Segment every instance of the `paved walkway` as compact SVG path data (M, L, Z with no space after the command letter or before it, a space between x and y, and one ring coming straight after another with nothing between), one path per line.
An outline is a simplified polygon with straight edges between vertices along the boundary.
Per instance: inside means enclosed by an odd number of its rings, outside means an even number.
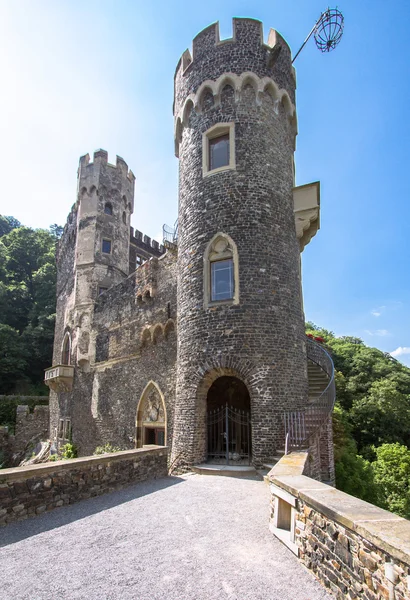
M138 484L124 490L65 507L33 519L0 528L0 600L175 600L330 600L331 597L268 530L268 488L263 482L250 479L193 475L187 475Z

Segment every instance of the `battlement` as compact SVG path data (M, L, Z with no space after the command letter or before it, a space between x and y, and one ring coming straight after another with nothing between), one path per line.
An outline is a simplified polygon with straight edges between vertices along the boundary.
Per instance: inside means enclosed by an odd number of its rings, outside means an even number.
M84 178L88 178L96 171L98 172L105 168L108 169L115 169L120 177L126 177L133 185L135 181L135 177L132 171L128 169L128 165L123 158L117 155L115 165L108 162L108 152L102 149L96 150L93 155L93 162L90 162L90 156L88 153L85 155L80 157L78 172L78 179L79 181Z
M134 227L130 227L130 243L138 247L142 247L144 249L149 252L153 252L158 255L163 254L165 250L164 246L155 240L153 240L148 236L137 230L134 231Z
M258 57L261 61L261 66L271 67L281 54L281 61L289 71L293 70L291 63L291 51L289 46L282 36L275 30L271 28L265 44L263 34L263 25L261 21L249 18L233 18L233 32L231 38L220 40L219 22L214 23L204 29L193 39L192 52L188 49L183 53L177 65L175 73L175 79L188 75L196 63L208 62L211 57L217 60L218 55L224 59L225 71L239 74L244 71L252 71L251 65L257 65L254 59ZM244 67L240 66L244 61ZM263 75L269 75L266 71Z

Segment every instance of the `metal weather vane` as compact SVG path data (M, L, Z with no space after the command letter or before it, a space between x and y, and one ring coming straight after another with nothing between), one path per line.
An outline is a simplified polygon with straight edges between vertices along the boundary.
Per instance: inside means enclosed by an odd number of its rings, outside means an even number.
M294 62L312 35L314 36L315 42L318 49L322 52L330 52L338 45L343 35L344 23L344 18L342 13L337 8L333 9L328 8L327 10L322 13L293 59L292 63Z

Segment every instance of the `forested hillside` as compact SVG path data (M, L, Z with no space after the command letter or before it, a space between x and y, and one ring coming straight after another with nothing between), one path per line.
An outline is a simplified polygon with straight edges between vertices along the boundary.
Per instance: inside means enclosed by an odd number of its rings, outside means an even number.
M56 243L63 229L55 224L47 230L41 229L34 230L23 226L13 217L0 216L0 394L10 394L15 393L31 395L41 394L48 395L48 389L43 385L44 369L51 365L55 317L55 288L56 282L55 249Z
M336 374L337 402L333 417L334 431L336 479L337 487L353 495L410 518L410 370L387 353L367 346L358 337L335 337L333 333L307 322L307 333L322 337L333 358Z

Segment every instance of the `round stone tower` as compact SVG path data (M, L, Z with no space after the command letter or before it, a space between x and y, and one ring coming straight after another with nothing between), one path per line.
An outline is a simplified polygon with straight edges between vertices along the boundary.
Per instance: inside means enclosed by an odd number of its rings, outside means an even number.
M193 42L193 53L185 51L176 69L174 109L176 154L179 158L178 268L178 353L177 388L174 422L173 461L182 466L211 459L244 462L247 456L250 462L259 467L284 446L283 412L305 406L308 394L304 320L301 294L299 244L296 236L293 203L295 137L296 133L295 78L289 46L276 31L271 29L267 45L263 40L262 23L254 19L233 19L233 38L220 41L218 24L213 24L197 35ZM223 423L218 416L227 404L235 409L231 416L226 409ZM250 414L250 429L242 428Z

